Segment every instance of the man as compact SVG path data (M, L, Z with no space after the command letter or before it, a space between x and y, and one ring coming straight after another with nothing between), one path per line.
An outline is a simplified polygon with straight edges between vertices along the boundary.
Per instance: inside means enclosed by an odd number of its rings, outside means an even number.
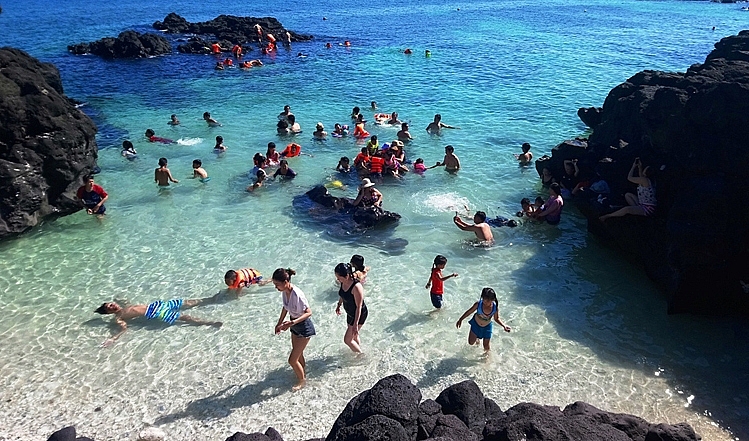
M455 173L460 170L460 161L458 157L454 153L454 147L451 145L447 145L445 148L445 155L442 163L438 162L434 167L444 166L446 170L451 173Z
M172 324L176 321L181 321L197 325L209 325L218 328L222 327L222 322L214 322L201 320L185 315L181 315L181 310L195 307L201 303L200 299L190 300L175 299L167 301L157 301L153 302L148 305L140 304L123 307L115 302L105 302L98 308L94 312L104 315L114 314L116 323L120 326L120 331L115 335L107 340L101 345L105 347L111 346L119 337L127 331L127 321L137 318L142 317L149 319L159 319L168 324Z
M434 117L434 121L427 126L426 130L429 134L436 135L441 135L441 128L455 129L459 129L459 127L450 126L441 122L441 114L436 114Z
M278 118L279 120L283 120L289 123L289 116L294 114L290 111L290 107L289 105L285 105L282 112L278 114Z
M490 225L486 221L486 213L482 211L477 211L474 215L473 219L474 223L473 225L468 224L461 219L457 212L453 219L454 222L461 230L474 232L474 233L479 240L489 243L494 241Z
M108 199L108 195L101 186L95 185L93 175L89 175L84 178L84 185L77 190L77 198L82 206L86 208L87 213L90 215L104 216L106 209L104 204Z

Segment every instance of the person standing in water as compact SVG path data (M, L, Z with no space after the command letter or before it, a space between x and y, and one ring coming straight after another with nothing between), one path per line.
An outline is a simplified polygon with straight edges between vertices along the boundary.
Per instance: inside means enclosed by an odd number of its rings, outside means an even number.
M84 178L84 185L78 188L76 195L76 197L79 202L86 210L87 214L92 215L96 215L100 217L104 215L106 211L104 204L108 199L108 194L101 186L94 184L94 175L89 175Z
M344 343L354 352L358 354L362 353L360 337L360 331L368 316L368 310L364 300L364 290L362 285L354 276L352 264L340 263L333 269L337 280L341 285L339 289L339 299L335 310L337 315L341 315L341 305L346 313L347 328L344 338Z
M441 122L442 117L441 114L436 114L433 121L427 126L426 130L429 134L434 135L441 135L441 129L445 128L450 129L460 129L457 127L451 126Z
M474 223L473 225L468 224L460 218L457 211L453 219L455 225L462 230L474 232L478 240L488 243L492 243L494 240L490 225L486 221L486 213L482 211L477 211L474 215L473 219Z
M286 330L290 330L291 336L292 350L287 360L297 377L297 382L291 389L295 391L304 387L306 383L306 377L305 373L306 363L303 353L310 340L316 333L311 317L312 312L304 293L290 282L290 277L296 274L293 269L277 268L272 275L272 282L277 290L282 293L283 306L275 328L275 334L277 335ZM290 320L285 320L288 314Z
M178 183L178 180L174 179L170 171L167 167L168 162L166 158L160 158L158 163L160 168L155 169L155 181L159 187L167 187L170 185L169 182Z
M464 319L474 312L474 315L469 322L471 328L468 339L469 345L474 345L478 339L483 340L483 347L487 354L490 350L490 340L492 336L492 318L502 327L505 332L511 332L511 328L503 323L499 316L498 307L498 303L495 291L491 288L487 287L482 290L481 298L460 317L456 324L456 328L460 328Z

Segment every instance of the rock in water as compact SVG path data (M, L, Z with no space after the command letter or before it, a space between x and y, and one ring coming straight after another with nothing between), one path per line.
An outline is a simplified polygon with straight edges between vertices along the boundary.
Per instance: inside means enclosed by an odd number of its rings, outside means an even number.
M68 46L68 50L73 54L80 55L89 53L100 56L106 59L129 58L143 58L171 53L172 49L171 45L167 39L159 35L147 33L143 34L131 30L120 33L117 38L107 37L97 41L89 43L82 43Z
M19 234L36 225L46 218L70 214L80 209L74 198L83 176L90 173L96 167L97 147L95 139L96 127L89 117L82 113L64 94L58 70L53 64L42 63L20 50L11 48L1 48L0 53L0 239Z

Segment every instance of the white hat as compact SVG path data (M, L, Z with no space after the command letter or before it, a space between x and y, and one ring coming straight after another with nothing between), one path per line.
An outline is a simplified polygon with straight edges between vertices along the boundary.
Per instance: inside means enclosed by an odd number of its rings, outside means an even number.
M360 188L367 188L375 186L375 183L371 182L372 181L368 178L363 178L361 183Z

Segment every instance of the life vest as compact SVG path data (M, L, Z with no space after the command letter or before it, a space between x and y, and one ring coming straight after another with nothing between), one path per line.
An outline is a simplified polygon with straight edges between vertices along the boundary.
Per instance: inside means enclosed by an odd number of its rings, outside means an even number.
M378 156L373 156L370 160L370 172L373 173L382 173L383 169L384 163L385 162L383 158Z
M235 289L253 284L257 284L262 278L261 272L251 268L243 268L245 269L236 270L237 276L235 281L233 285L228 288Z
M301 151L301 146L295 143L291 143L286 146L286 148L279 154L283 157L295 157L300 155Z
M235 45L232 49L232 53L233 53L235 57L239 58L242 54L242 50L241 46L237 45Z
M367 163L371 160L371 157L360 152L355 158L354 161L354 165L357 166Z
M226 58L223 62L224 65L229 66L233 66L233 62L230 58Z
M215 43L210 47L212 47L212 51L214 54L218 54L221 52L221 48L220 48L219 44Z
M364 129L364 125L365 124L361 123L360 124L356 124L353 136L360 139L369 137L371 135L365 130Z
M390 115L385 113L377 113L373 115L375 119L385 119L389 120L390 119Z

